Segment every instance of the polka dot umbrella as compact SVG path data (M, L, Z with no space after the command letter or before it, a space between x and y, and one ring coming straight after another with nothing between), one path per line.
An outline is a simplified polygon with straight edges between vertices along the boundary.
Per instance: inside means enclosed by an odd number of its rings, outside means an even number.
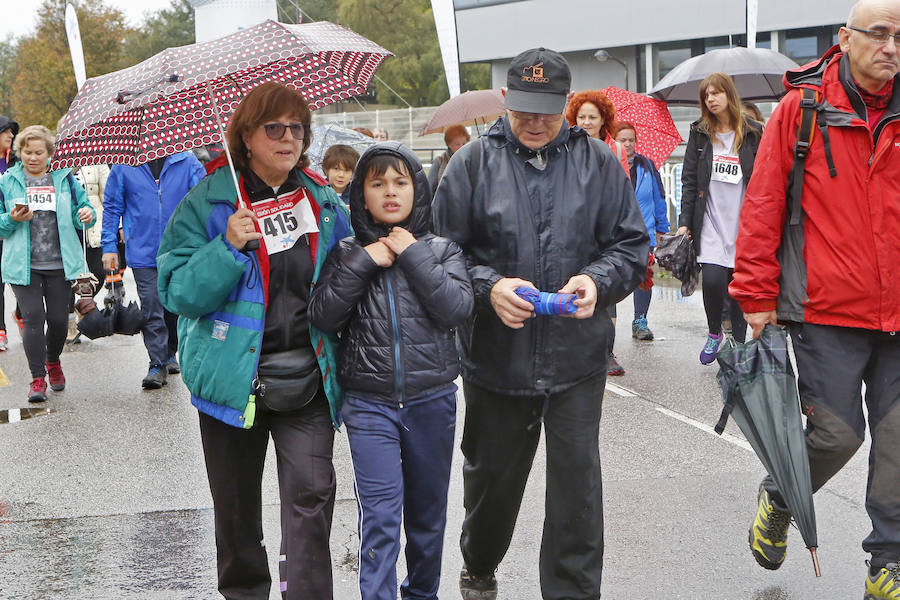
M636 129L636 151L650 159L657 168L661 167L682 140L665 102L648 96L614 87L608 87L602 90L612 102L616 111L616 120L632 123Z
M392 53L348 29L326 22L292 25L269 20L213 41L168 49L132 67L87 80L71 104L57 135L57 148L50 169L105 163L135 165L200 146L222 141L222 132L233 111L246 93L264 82L277 81L301 91L313 110L365 92L377 68Z

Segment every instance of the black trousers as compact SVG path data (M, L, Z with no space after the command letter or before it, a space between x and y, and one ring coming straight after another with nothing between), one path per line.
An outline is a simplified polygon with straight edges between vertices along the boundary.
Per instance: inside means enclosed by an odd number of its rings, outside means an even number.
M24 321L23 336L23 344L30 371L33 378L42 378L46 375L45 362L58 362L66 340L68 321L68 308L71 295L70 282L66 280L63 269L49 271L31 270L30 282L27 286L11 285Z
M703 263L701 267L702 273L702 287L703 301L708 323L709 332L715 334L721 334L721 325L726 297L730 300L730 313L732 324L732 334L737 342L742 344L745 340L747 325L741 309L737 302L730 298L728 291L728 286L733 277L733 269L713 264Z
M500 395L466 382L464 386L466 409L462 448L465 459L463 468L465 517L462 528L461 547L465 564L471 572L482 575L494 572L508 550L539 439L542 421L546 429L547 466L544 523L539 564L542 597L546 600L594 600L600 597L603 550L602 482L599 449L599 424L606 377L605 373L554 395L528 397Z
M866 421L862 408L861 387L865 382L868 425L872 441L869 457L866 508L872 523L872 530L862 543L863 550L872 555L872 564L881 567L900 559L900 428L900 335L868 330L805 323L792 326L790 330L797 363L798 383L802 408L807 417L806 441L813 491L819 490L853 456L864 440ZM771 477L764 479L764 486L779 500L780 495Z
M271 583L262 528L261 482L269 436L273 438L277 460L281 515L280 571L282 598L286 600L332 600L332 569L329 543L336 489L336 479L332 459L334 433L325 394L321 393L301 411L283 416L258 411L253 428L244 430L227 425L205 414L200 413L200 428L208 477L214 504L219 592L228 600L268 600Z

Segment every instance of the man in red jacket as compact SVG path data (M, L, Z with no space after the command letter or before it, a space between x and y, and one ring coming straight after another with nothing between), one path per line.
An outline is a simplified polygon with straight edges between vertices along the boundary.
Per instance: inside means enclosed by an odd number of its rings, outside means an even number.
M900 0L860 0L852 9L836 45L821 59L785 75L788 91L766 127L742 210L731 294L740 304L756 339L766 324L780 322L789 326L796 356L803 410L808 418L806 435L813 489L818 490L847 462L863 442L865 423L860 390L865 382L869 424L872 437L866 505L874 529L862 544L871 557L866 599L900 599L900 338L900 281L893 273L900 261L900 68ZM750 533L750 545L757 562L767 569L777 569L784 559L790 515L771 477L761 483L758 512ZM789 197L794 154L802 114L803 87L815 91L817 114L810 149L802 169L802 196Z

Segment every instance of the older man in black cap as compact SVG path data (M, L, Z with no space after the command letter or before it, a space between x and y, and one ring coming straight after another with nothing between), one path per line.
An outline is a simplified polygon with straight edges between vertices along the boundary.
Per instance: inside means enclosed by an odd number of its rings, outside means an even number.
M508 549L543 423L547 445L546 511L540 561L541 588L543 599L599 599L603 550L602 490L599 451L599 426L611 323L603 311L594 310L625 298L645 276L649 240L631 185L609 148L577 127L569 128L563 115L572 76L565 59L555 51L537 47L516 56L510 65L505 96L506 113L480 138L454 153L435 195L434 210L437 233L457 241L467 255L476 296L475 316L459 333L467 414L463 435L465 519L461 539L464 564L460 579L461 596L468 600L497 598L495 571ZM577 312L567 317L535 316L534 307L514 292L519 286L577 294Z

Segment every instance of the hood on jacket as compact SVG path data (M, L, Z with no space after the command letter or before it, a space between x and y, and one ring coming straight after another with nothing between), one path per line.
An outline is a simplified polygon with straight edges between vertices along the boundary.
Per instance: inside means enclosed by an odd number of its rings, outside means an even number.
M821 83L826 68L832 59L838 55L842 55L839 45L834 45L820 58L797 68L787 71L783 77L783 85L787 91L805 85L810 85L818 87Z
M19 129L19 125L18 123L3 115L0 115L0 133L8 129L11 129L14 137L18 135Z
M431 194L427 178L421 163L413 152L406 146L399 142L390 141L378 143L368 148L359 159L349 186L351 222L357 239L364 244L371 243L388 234L391 226L375 222L371 214L365 207L364 190L364 179L368 169L368 164L374 157L382 155L396 156L404 161L412 174L414 189L414 204L409 217L398 225L407 229L417 238L432 231L431 205Z

